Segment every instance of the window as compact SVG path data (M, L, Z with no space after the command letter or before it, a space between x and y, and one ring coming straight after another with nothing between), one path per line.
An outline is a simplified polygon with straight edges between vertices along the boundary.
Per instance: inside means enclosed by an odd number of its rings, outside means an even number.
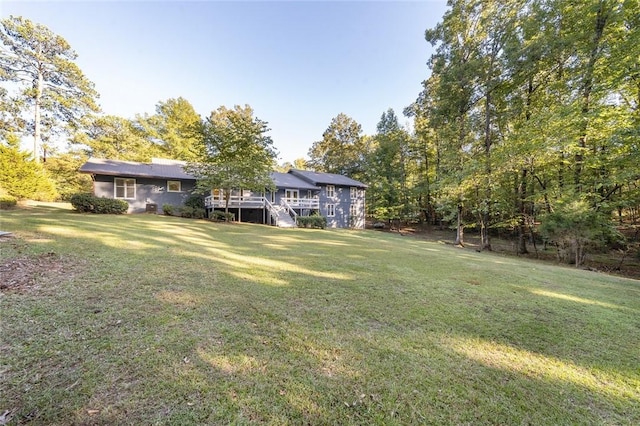
M357 194L358 192L356 187L350 187L350 198L352 199L356 199L358 194Z
M179 181L167 181L167 188L168 192L181 192L181 182Z
M285 189L285 199L289 202L297 202L297 201L299 197L299 191L296 189Z
M335 215L335 205L333 204L327 204L327 217L334 217Z
M328 198L333 198L335 195L335 186L333 185L327 185L326 190L326 194Z
M114 189L115 193L114 198L127 199L135 199L135 189L136 183L135 179L115 178L114 183Z
M357 215L357 205L355 204L351 204L350 207L350 213L349 213L351 217L356 217Z

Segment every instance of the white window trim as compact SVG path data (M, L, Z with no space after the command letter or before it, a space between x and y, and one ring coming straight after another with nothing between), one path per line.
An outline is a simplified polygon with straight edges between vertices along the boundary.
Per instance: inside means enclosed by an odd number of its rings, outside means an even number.
M327 217L335 217L335 204L331 203L327 204Z
M328 198L334 198L335 196L335 185L327 185L326 190L327 199ZM330 190L331 188L331 192Z
M177 180L168 180L167 183L167 192L178 192L182 192L181 181ZM177 191L175 190L171 190L170 187L170 183L177 183L179 188Z
M350 199L356 199L358 195L357 188L358 187L350 187Z
M350 216L352 217L356 217L358 216L358 212L357 205L355 204L350 204Z
M137 185L136 183L136 179L132 178L114 178L114 199L131 199L135 200L136 198L136 189ZM127 181L133 181L133 197L127 197ZM116 183L119 181L123 181L122 185L119 185L124 187L124 197L118 197L117 194L117 187L120 186Z

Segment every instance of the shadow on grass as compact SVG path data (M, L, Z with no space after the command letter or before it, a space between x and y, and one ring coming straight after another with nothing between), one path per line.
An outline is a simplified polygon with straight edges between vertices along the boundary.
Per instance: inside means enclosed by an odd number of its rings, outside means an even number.
M540 271L525 262L497 263L493 257L464 253L427 243L406 243L401 237L362 232L287 230L251 225L218 224L158 216L95 216L56 211L31 210L2 217L14 232L44 236L37 247L44 251L63 251L87 258L93 268L44 308L35 302L14 300L25 304L17 319L35 321L33 337L10 329L15 341L31 343L11 350L26 353L16 371L62 369L31 384L38 394L27 398L18 391L25 383L11 384L7 395L20 395L25 414L48 401L75 398L68 409L46 411L45 421L65 423L74 408L77 423L109 422L378 424L441 423L622 423L640 420L638 400L638 303L627 295L638 292L638 283L605 276L553 269ZM566 272L575 283L556 283L558 271ZM78 367L73 374L62 367L76 359Z

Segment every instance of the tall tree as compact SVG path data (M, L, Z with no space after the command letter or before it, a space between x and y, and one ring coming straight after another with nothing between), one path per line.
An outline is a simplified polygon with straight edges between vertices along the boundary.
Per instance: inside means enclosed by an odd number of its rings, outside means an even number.
M189 163L188 169L198 178L198 185L201 190L208 191L214 188L222 188L225 201L225 211L228 212L228 204L233 189L247 189L255 191L262 191L273 188L273 184L270 174L273 169L277 155L271 137L267 135L269 131L268 124L253 115L253 109L246 104L244 107L236 106L231 110L223 106L212 112L204 124L204 137L202 143L202 155L197 162Z
M95 101L98 95L93 86L74 62L77 56L65 39L53 33L46 27L23 18L13 16L0 21L0 67L4 72L0 73L0 81L9 81L16 84L19 104L25 111L30 109L32 116L26 122L22 131L33 136L33 155L35 160L39 161L41 139L45 140L53 134L70 129L77 129L80 125L82 118L88 113L99 109Z
M201 154L197 151L201 146L201 142L203 135L202 120L193 107L186 99L181 97L174 99L169 99L156 105L156 114L151 116L139 117L136 122L148 133L148 137L159 146L163 154L173 159L188 161L195 161Z
M367 155L366 180L369 184L368 196L370 200L369 208L378 219L407 219L413 210L407 182L407 169L409 165L409 157L408 153L410 137L407 131L401 127L393 109L389 109L383 113L377 127L377 132L373 139L371 148Z
M364 146L361 126L355 120L343 113L339 113L333 120L323 134L322 140L314 143L310 149L308 154L310 158L308 166L315 170L330 173L343 174L357 179L361 177L363 170L363 158Z
M130 120L121 117L108 115L99 117L94 117L82 132L76 132L70 144L84 146L86 154L93 157L113 159L146 162L150 161L152 157L162 154L160 147L145 138L145 133Z

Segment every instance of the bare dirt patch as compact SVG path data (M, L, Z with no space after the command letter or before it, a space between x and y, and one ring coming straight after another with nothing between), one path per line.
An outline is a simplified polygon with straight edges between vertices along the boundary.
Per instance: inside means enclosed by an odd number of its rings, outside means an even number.
M79 269L78 261L52 252L35 255L25 255L3 260L0 264L0 293L15 293L22 294L38 290L44 287L52 287L67 279Z

